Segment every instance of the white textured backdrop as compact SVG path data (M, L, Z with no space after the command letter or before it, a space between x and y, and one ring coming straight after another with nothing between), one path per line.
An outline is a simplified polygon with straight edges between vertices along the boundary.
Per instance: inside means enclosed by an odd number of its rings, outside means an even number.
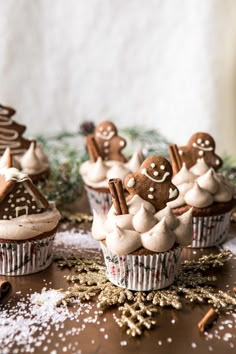
M14 106L17 110L17 120L28 125L27 136L41 132L53 133L66 129L77 129L82 120L87 119L98 121L109 117L122 126L138 124L159 129L169 140L179 143L185 143L191 134L200 130L208 131L215 136L218 146L218 151L236 154L236 1L231 0L32 0L0 0L0 102Z

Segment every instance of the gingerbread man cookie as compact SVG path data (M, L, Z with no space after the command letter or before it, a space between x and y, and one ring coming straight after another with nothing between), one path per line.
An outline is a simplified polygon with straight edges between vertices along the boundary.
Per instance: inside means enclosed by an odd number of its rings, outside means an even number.
M194 134L193 134L189 140L187 145L185 146L170 145L169 150L170 157L173 167L174 173L177 173L181 168L183 163L186 163L187 168L191 168L195 163L196 165L198 158L203 158L206 163L209 167L213 167L215 170L219 169L222 165L222 160L219 156L215 154L215 142L211 135L203 132L199 132Z
M95 140L100 152L101 156L104 160L114 160L124 162L126 161L126 158L122 155L121 151L126 145L126 141L121 137L118 134L116 126L110 121L103 121L96 127L94 135Z
M177 198L179 193L175 185L171 184L172 174L172 168L169 162L165 158L157 156L149 156L142 164L138 172L127 175L123 184L130 194L130 199L136 194L153 205L157 211L165 208L167 202L171 201Z

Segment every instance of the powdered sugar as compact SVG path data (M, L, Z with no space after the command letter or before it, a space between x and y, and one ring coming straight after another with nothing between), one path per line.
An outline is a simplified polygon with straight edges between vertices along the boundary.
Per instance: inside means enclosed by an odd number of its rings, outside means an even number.
M25 352L33 352L36 347L42 347L42 351L47 351L47 345L45 344L51 342L50 338L48 339L52 329L58 333L58 338L61 338L61 342L68 335L78 335L81 331L85 329L85 324L83 323L69 330L65 333L64 332L59 333L60 330L64 328L65 321L72 320L79 322L79 318L83 314L89 315L92 305L90 304L82 304L79 300L73 301L76 309L72 311L63 306L58 307L57 304L64 296L61 292L55 290L43 288L41 293L33 293L25 298L21 298L15 306L10 306L10 302L6 306L0 305L0 346L2 354ZM63 351L71 352L69 346ZM92 320L96 322L96 318ZM21 349L16 349L21 346Z
M79 249L100 249L100 248L99 242L93 239L91 232L73 229L69 231L65 231L57 232L54 243L54 250L57 251L62 250L60 249L66 250L70 250L74 248Z

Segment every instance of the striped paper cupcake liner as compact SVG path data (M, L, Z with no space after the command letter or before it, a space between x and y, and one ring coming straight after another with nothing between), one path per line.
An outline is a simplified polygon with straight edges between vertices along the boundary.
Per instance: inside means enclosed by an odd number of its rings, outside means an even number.
M111 196L109 192L103 192L97 191L87 186L85 186L85 190L86 190L90 207L91 212L93 212L94 209L98 214L101 214L106 215L108 212L112 204L112 200Z
M28 240L24 242L18 243L8 243L0 242L0 274L3 275L13 276L18 275L24 275L38 272L45 269L52 263L53 256L52 247L54 238L54 234L49 237L38 240Z
M177 246L171 250L166 252L149 255L134 255L120 256L112 254L101 242L101 246L103 253L106 266L106 273L109 280L114 284L121 287L136 291L146 291L164 288L172 284L178 272L182 247L181 246Z
M193 239L192 244L188 247L199 248L210 247L218 245L222 243L226 240L230 223L231 210L230 212L224 214L212 216L200 217L193 217Z

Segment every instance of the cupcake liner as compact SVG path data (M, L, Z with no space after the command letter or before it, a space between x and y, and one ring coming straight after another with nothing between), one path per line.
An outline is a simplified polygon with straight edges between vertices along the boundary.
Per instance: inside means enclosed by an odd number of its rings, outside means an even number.
M177 246L171 250L166 252L149 255L134 255L120 256L113 254L101 242L101 246L103 253L106 266L106 274L109 280L114 284L121 287L136 291L146 291L164 288L172 284L178 271L180 263L180 257L182 248L181 246Z
M227 237L230 221L231 211L224 214L212 216L200 217L193 217L193 239L192 244L188 247L199 248L210 247L218 245L225 241Z
M49 237L38 240L26 240L25 242L17 243L8 243L0 242L0 274L3 275L13 276L16 275L24 275L34 273L43 270L49 266L52 262L53 254L52 249L54 234Z
M112 199L110 194L108 190L108 192L103 192L95 190L87 186L85 186L85 190L86 190L90 207L92 213L94 209L98 214L107 214L112 204Z

